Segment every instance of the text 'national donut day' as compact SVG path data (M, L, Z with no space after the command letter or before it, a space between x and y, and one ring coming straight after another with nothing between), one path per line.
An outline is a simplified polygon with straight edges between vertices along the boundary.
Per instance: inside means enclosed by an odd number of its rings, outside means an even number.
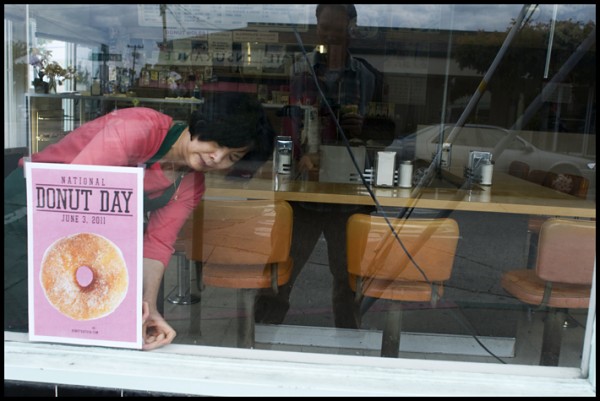
M70 211L97 212L115 214L130 214L130 202L133 192L132 190L102 190L52 187L38 186L36 188L36 209L46 209L54 211Z

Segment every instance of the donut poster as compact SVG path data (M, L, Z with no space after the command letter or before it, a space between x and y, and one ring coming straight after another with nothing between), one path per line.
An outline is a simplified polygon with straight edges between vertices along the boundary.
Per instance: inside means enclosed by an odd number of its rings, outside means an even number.
M142 342L143 196L143 168L26 162L28 225L28 258L29 340L141 349Z

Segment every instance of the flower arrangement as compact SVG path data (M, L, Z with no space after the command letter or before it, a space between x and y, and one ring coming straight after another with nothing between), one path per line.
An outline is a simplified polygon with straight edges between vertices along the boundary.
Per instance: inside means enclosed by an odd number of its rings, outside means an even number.
M50 88L56 90L56 84L62 85L65 80L75 77L76 73L76 69L70 66L65 68L55 61L51 61L52 52L48 50L33 48L31 52L30 63L35 69L37 73L37 77L32 82L35 88L44 88L44 92L47 92ZM48 82L44 81L44 77L48 77Z

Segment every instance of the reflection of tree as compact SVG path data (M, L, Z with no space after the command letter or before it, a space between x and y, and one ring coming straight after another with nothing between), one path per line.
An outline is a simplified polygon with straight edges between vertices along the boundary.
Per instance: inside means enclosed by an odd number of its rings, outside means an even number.
M27 45L24 41L16 40L18 41L14 41L12 47L14 64L27 64Z
M518 101L517 97L522 92L525 96L525 104L529 103L543 88L549 37L551 29L550 23L526 23L516 36L488 84L488 89L495 95L513 96L503 100L515 105ZM471 68L483 74L487 71L505 39L507 33L497 32L476 32L457 37L453 55L461 69ZM595 27L593 22L583 23L569 20L555 22L548 76L549 79L554 75ZM568 76L567 81L572 85L595 86L595 44ZM466 86L452 87L451 95L452 100L468 95L472 95L475 88Z

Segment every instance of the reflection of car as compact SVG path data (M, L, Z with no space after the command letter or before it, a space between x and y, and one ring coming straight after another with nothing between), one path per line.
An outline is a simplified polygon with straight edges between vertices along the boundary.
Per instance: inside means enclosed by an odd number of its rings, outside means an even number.
M590 186L588 192L588 199L595 199L595 183L596 179L595 160L576 156L542 150L515 134L512 140L500 155L492 155L495 170L507 172L511 162L515 160L525 162L530 166L530 170L542 170L560 173L569 173L586 177L590 180ZM459 132L452 142L450 154L450 167L461 170L468 164L470 151L480 151L493 152L496 145L504 138L511 133L509 130L495 126L466 124ZM433 154L437 151L440 135L440 125L432 125L424 128L414 133L399 139L395 139L385 150L397 152L400 160L413 160L417 162L431 162ZM453 125L444 125L443 142L446 142L448 136L452 130Z

